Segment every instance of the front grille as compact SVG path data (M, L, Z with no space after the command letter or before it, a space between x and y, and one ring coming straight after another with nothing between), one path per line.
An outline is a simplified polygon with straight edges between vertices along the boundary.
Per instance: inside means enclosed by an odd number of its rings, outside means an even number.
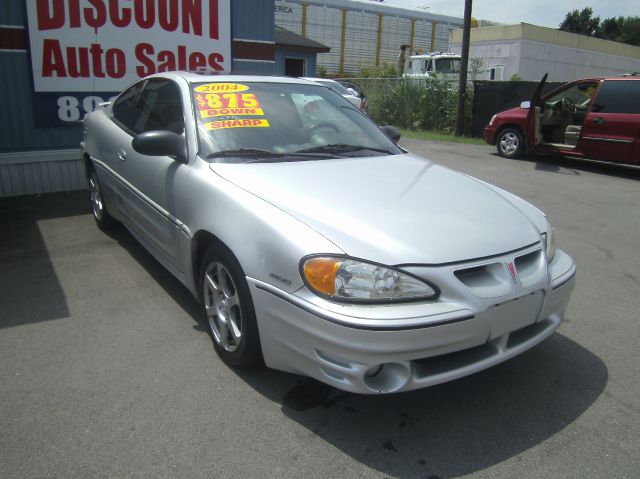
M537 284L544 280L546 272L545 263L545 259L541 249L539 249L515 258L514 263L521 286L527 288Z
M529 347L538 342L552 330L557 324L552 319L548 318L509 333L506 346L500 347L504 342L504 338L499 338L476 347L438 356L415 360L413 362L414 371L417 379L424 379L461 370L467 367L488 361L495 363L500 361L499 356L507 356L514 350L530 342Z

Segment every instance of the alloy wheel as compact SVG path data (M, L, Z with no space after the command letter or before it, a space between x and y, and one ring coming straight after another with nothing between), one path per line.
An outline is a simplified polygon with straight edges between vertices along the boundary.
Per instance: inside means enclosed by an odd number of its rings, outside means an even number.
M101 190L97 178L96 173L92 172L89 180L89 184L92 207L94 216L98 221L101 220L104 214L104 208Z
M215 341L226 351L233 352L238 348L242 339L242 313L237 288L231 275L225 265L214 260L206 268L203 284L204 292L204 303L208 322Z
M519 140L516 134L512 132L507 132L500 138L500 147L502 151L505 155L510 156L514 154L518 150L519 144Z

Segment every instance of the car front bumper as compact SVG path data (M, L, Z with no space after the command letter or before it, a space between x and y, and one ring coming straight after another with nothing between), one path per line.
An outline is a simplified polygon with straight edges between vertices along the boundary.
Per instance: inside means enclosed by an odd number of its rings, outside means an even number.
M340 389L356 393L369 394L396 392L417 389L456 379L490 367L523 352L544 340L556 330L563 319L574 285L575 265L567 254L559 250L547 269L543 281L523 287L514 283L510 293L501 295L498 299L482 290L469 290L457 279L443 271L431 272L449 278L438 301L430 303L415 303L375 306L338 305L321 300L306 290L288 294L270 285L248 278L256 311L265 364L272 368L309 376ZM492 258L490 262L500 264L501 258Z
M497 129L492 126L487 125L484 129L483 133L484 135L485 142L491 145L495 145L496 143L496 137Z

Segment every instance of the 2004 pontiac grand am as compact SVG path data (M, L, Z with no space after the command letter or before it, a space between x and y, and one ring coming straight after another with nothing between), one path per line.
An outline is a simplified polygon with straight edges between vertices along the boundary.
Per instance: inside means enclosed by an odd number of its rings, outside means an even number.
M82 147L95 219L101 229L119 221L200 300L216 351L226 364L243 367L258 364L309 376L341 389L358 393L384 393L411 390L455 379L494 365L523 352L551 335L560 325L574 285L575 265L568 255L554 246L553 230L540 210L506 191L409 153L392 142L393 128L379 128L341 96L323 85L289 78L234 76L204 76L187 73L166 73L142 79L125 90L114 102L85 116Z

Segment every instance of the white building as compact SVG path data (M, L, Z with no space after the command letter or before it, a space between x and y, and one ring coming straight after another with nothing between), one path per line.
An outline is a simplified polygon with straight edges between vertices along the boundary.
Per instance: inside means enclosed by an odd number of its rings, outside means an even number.
M481 27L471 29L470 48L469 58L481 60L483 75L477 79L508 80L516 73L522 80L539 81L544 73L549 73L548 81L570 81L582 78L606 76L614 76L640 71L640 47L584 36L544 27L523 23L515 25ZM451 31L450 48L452 52L461 52L462 30Z

